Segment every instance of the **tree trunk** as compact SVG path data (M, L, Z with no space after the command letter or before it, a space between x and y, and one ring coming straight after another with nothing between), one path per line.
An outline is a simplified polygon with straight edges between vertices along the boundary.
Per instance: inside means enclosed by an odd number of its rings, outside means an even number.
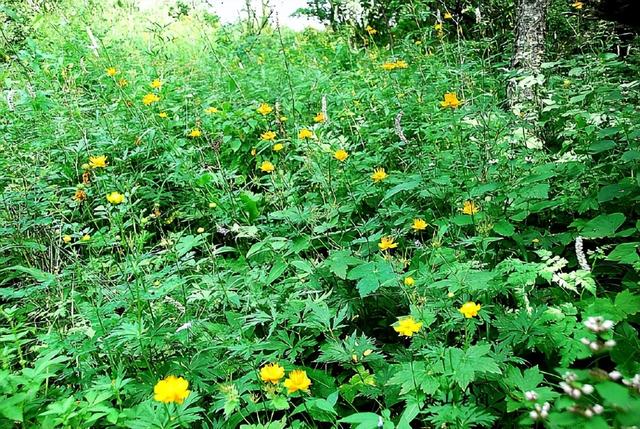
M511 107L536 100L536 86L540 81L535 77L539 75L545 49L545 40L546 18L549 0L517 0L515 49L511 66L512 70L516 71L518 76L510 81L508 87L508 96Z

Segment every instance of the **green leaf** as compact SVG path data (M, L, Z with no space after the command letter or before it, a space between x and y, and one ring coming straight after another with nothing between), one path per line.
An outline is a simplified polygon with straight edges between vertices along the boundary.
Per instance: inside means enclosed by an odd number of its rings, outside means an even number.
M370 262L359 265L351 269L347 277L350 280L358 280L357 287L361 297L365 297L375 292L382 286L396 280L396 275L390 263L384 260L380 260L375 262Z
M388 190L383 198L383 201L388 199L400 192L414 189L418 187L422 182L423 181L420 179L415 180L401 183Z
M640 257L638 255L637 249L640 244L639 242L630 242L617 245L612 252L611 251L607 257L607 260L619 262L627 264L633 264L639 261Z
M606 237L614 234L619 227L623 224L626 218L622 213L614 213L612 214L600 215L589 221L580 229L580 233L585 237L590 238L597 238Z
M240 201L242 202L244 211L248 214L249 222L253 222L259 215L258 204L261 198L260 196L247 191L245 191L239 195Z
M493 358L486 356L490 349L490 345L484 344L482 345L476 345L469 347L465 352L461 349L451 347L447 349L443 361L445 373L451 376L453 380L457 382L460 387L465 390L471 382L476 381L476 374L493 373L498 374L502 372Z
M357 265L363 261L352 256L350 251L335 251L330 254L328 258L324 261L323 265L327 266L332 273L343 280L346 279L347 271L349 266Z
M279 278L286 269L288 265L284 260L279 260L274 263L268 275L266 280L266 284L269 285L274 282L278 278Z
M353 414L342 419L337 422L342 423L350 423L348 424L356 425L356 429L374 429L378 428L378 424L381 419L381 417L374 413L367 412L363 413L359 413Z
M620 293L616 295L614 303L615 308L619 311L627 315L633 315L640 312L640 296L632 294L629 290L625 290Z
M605 383L600 383L595 386L596 390L604 400L605 405L612 405L617 407L626 408L633 405L633 400L629 393L629 389L619 384L612 382L603 382Z
M495 223L493 228L495 232L503 236L510 237L515 233L515 229L513 225L507 221L503 219Z
M28 394L25 393L19 393L15 395L10 397L0 396L0 415L4 416L5 418L13 421L22 422L23 420L23 402Z
M591 154L595 154L614 149L616 147L616 143L614 141L610 140L601 140L603 141L596 142L590 145L589 147L589 151Z
M411 429L410 423L417 417L420 411L419 403L413 402L409 403L408 401L398 423L397 429Z

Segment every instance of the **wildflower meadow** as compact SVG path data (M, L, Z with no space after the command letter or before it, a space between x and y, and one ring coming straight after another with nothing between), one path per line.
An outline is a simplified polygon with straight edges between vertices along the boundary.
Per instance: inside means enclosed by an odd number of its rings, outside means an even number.
M640 208L640 61L632 1L504 0L309 1L296 13L325 25L296 31L287 27L267 0L254 9L248 1L236 22L221 22L210 1L64 0L4 0L0 10L0 428L231 428L254 429L315 428L640 428ZM541 45L521 48L527 13L542 12Z

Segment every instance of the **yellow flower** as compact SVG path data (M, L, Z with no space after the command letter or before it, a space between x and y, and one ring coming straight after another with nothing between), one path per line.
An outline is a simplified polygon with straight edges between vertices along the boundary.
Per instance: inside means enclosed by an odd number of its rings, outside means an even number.
M213 114L219 112L219 110L217 108L213 107L207 107L209 108L205 109L205 113L209 114Z
M397 244L392 237L386 236L387 237L382 237L380 243L378 243L378 246L381 251L388 251L386 250L397 248Z
M162 80L161 82L159 79L155 79L151 82L150 86L155 89L161 88L162 84Z
M190 392L188 389L189 385L188 381L181 377L177 377L170 375L164 379L157 382L157 383L154 387L154 400L164 403L173 403L182 404L187 397L189 396Z
M481 209L472 201L465 201L461 210L463 214L472 215L478 213Z
M451 13L449 12L445 12L443 16L445 20L446 19L453 19L453 17Z
M572 5L575 9L580 10L583 8L584 4L583 2L579 1L575 1Z
M121 204L124 200L124 195L116 191L109 193L106 198L107 198L108 202L115 205Z
M342 162L346 160L349 155L344 149L339 149L334 153L334 157L338 160Z
M195 138L200 137L202 136L202 132L197 128L193 128L188 135L190 137Z
M106 70L106 74L111 77L115 76L118 72L118 70L114 67L108 67Z
M278 144L273 145L272 149L277 152L278 151L282 150L284 147L285 146L281 143L276 143Z
M152 93L149 93L144 96L143 95L142 101L144 105L148 105L147 106L159 101L161 99L157 95Z
M257 151L256 148L252 148L250 153L251 153L252 156L256 156Z
M451 93L446 93L444 96L444 100L440 102L441 107L446 108L452 108L454 109L459 107L461 103L461 101L457 99L457 97L456 93L453 93L449 92Z
M456 295L454 293L450 291L451 292L448 292L447 296L448 298L452 298Z
M368 25L366 28L366 30L369 35L373 35L377 33L377 30Z
M158 115L160 118L167 118L168 116L169 115L165 112L159 112Z
M399 68L404 69L408 67L408 63L406 61L402 60L397 60L395 64L396 68Z
M128 83L127 79L123 78L122 78L118 80L118 85L121 87L125 87L129 84Z
M300 390L303 391L308 391L311 384L311 381L304 370L295 370L290 372L288 378L284 382L285 387L287 387L289 395L290 394Z
M481 309L481 305L476 303L472 301L468 302L467 302L460 307L458 311L466 317L464 318L471 318L478 315L478 311Z
M325 118L324 114L321 112L319 112L314 118L314 122L319 123L325 122L326 119Z
M208 205L209 208L215 208L217 207L217 203L213 202L210 202Z
M91 156L89 159L89 166L92 168L102 168L106 167L107 156L103 155L99 156Z
M384 168L377 168L371 176L374 182L379 182L385 180L388 176Z
M434 25L434 29L439 32L441 32L443 29L443 24L441 23L437 23Z
M421 218L417 218L413 220L412 228L416 231L420 231L425 230L428 225L428 223L422 219Z
M266 103L262 103L257 110L260 113L264 116L272 112L273 110L273 108Z
M398 322L393 326L394 330L401 336L411 337L420 330L423 324L422 322L417 322L411 315L406 317L400 318Z
M71 242L72 238L70 235L64 235L62 238L62 239L64 243L68 243Z
M269 161L263 161L260 167L260 170L266 173L270 173L274 171L275 170L275 166Z
M91 238L92 237L88 234L86 234L81 237L81 241L85 241L85 242L90 240Z
M570 81L572 80L566 79L563 82L563 86L564 88L568 88L570 87L572 82Z
M388 71L394 70L397 66L395 62L384 62L381 67L385 70Z
M299 131L298 136L299 139L306 139L311 138L314 136L313 132L308 129L304 128Z
M267 131L261 134L261 139L269 141L270 140L274 140L276 137L276 133L272 131Z
M404 285L407 286L413 286L415 283L415 281L413 277L409 276L404 279Z
M276 384L284 377L285 371L283 367L276 363L277 364L268 364L262 367L260 371L260 379L266 383Z
M204 233L205 229L203 227L199 227L197 230L197 233L202 234L200 233Z

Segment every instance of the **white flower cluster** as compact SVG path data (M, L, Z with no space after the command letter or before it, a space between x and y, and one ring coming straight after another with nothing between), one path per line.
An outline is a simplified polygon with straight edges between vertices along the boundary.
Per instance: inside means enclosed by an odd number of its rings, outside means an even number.
M632 379L623 379L622 383L627 386L631 387L636 390L640 393L640 374L636 374Z
M616 345L616 341L611 339L603 342L596 341L592 341L587 338L583 337L580 341L585 345L589 347L593 352L596 352L611 349Z
M585 327L595 334L599 335L610 331L614 326L614 322L610 320L607 320L600 316L595 317L589 317L584 323ZM600 338L593 340L584 337L579 341L594 352L596 352L610 349L616 346L616 341L612 339L605 340Z
M396 134L401 141L405 144L409 144L404 134L401 123L401 120L404 113L405 112L401 111L396 115L394 126L395 124L395 130Z
M524 393L524 395L525 399L529 401L536 401L538 398L538 394L534 391L528 391Z
M579 399L583 394L587 395L592 394L594 390L593 386L589 384L585 384L581 386L576 386L574 383L575 380L569 381L565 377L565 381L559 383L560 388L568 395L574 399Z
M322 99L321 100L321 111L323 115L324 119L324 122L327 123L329 122L329 119L327 107L327 100L326 95L323 95Z
M182 313L186 312L185 311L185 307L180 302L176 300L172 297L168 295L164 296L164 301L169 304L173 306L179 311Z
M601 333L606 332L612 329L614 325L614 322L610 320L606 320L600 316L595 317L591 316L584 323L585 327L595 333Z
M594 391L594 387L590 384L584 384L580 385L577 383L577 375L570 371L563 375L563 381L559 383L560 388L568 395L574 399L579 399L583 394L588 395L592 394Z
M550 404L546 401L543 405L537 404L535 404L534 409L535 410L530 411L529 416L534 420L541 420L547 418L549 413L550 408Z
M8 108L9 111L15 111L15 104L14 102L17 91L15 90L8 90L6 93L6 101Z
M580 236L578 236L575 241L575 250L578 263L580 265L581 269L587 271L592 271L588 263L586 256L584 252L583 243L583 238Z
M583 408L576 405L569 407L569 411L581 414L585 417L590 419L595 415L603 414L605 408L599 404L594 404L594 405Z

